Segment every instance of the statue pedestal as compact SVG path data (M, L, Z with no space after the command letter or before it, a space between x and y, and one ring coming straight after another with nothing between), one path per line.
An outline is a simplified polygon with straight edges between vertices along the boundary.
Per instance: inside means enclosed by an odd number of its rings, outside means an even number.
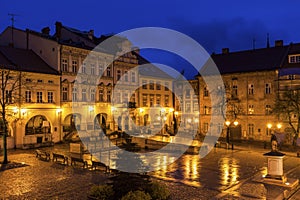
M287 179L286 178L284 175L283 170L283 159L285 155L286 154L281 153L277 151L272 151L268 153L266 153L263 155L267 157L268 166L267 169L268 174L265 177L265 179L269 181L281 183L285 183Z

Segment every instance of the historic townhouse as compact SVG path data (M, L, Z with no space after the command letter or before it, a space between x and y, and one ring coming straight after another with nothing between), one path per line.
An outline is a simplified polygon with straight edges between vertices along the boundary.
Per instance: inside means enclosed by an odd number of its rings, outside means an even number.
M219 69L225 85L220 87L225 87L225 91L224 98L220 98L217 108L212 108L209 90L206 85L201 76L198 76L200 91L199 95L200 105L200 133L211 135L215 134L210 129L212 125L218 126L218 131L224 138L227 133L227 126L229 126L229 131L231 139L242 139L269 140L272 132L288 132L289 126L284 119L280 119L271 111L274 107L275 100L281 89L287 89L287 85L299 85L299 59L297 62L297 57L300 50L300 44L283 45L283 41L276 41L274 47L234 52L229 52L229 49L223 49L222 54L213 54L212 58ZM216 114L222 115L228 124L215 124L210 121L210 116ZM211 113L213 109L216 113Z
M166 134L167 132L172 133L173 117L174 113L173 98L173 77L169 76L168 74L158 67L150 63L139 55L139 61L140 65L139 72L139 86L138 93L138 103L139 107L136 114L137 116L137 124L141 126L147 126L156 132L162 131L160 133Z
M60 86L60 76L57 70L56 70L50 66L32 51L4 46L0 46L0 64L1 76L0 80L1 84L1 100L3 96L5 107L6 115L6 119L8 122L8 148L25 148L33 146L42 146L54 142L60 141L60 136L61 132L59 131L60 123L59 115L60 105L60 94L59 90ZM2 140L0 144L2 145Z

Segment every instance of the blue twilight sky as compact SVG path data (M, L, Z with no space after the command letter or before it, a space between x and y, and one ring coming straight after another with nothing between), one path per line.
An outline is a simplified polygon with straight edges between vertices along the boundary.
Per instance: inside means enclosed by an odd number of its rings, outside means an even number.
M118 33L129 29L148 26L161 27L173 29L181 32L191 37L197 41L206 49L208 53L220 53L222 48L229 47L231 51L244 50L253 48L253 39L255 39L255 48L266 48L267 34L269 33L271 47L275 40L282 39L286 45L291 42L300 42L300 28L299 24L300 16L300 1L264 0L253 0L249 1L233 0L224 1L208 0L190 0L186 1L180 0L159 0L103 1L99 0L79 1L65 1L61 0L43 1L28 0L24 1L8 0L0 0L0 30L1 32L8 26L12 24L8 13L16 14L15 21L15 27L23 29L27 28L38 31L45 26L49 26L53 34L55 21L61 21L64 25L82 30L87 30L94 29L96 35L112 33ZM155 50L157 51L144 51L145 57L152 62L162 63L173 67L179 71L183 68L189 68L187 62L177 56ZM188 77L193 73L186 69L185 72Z

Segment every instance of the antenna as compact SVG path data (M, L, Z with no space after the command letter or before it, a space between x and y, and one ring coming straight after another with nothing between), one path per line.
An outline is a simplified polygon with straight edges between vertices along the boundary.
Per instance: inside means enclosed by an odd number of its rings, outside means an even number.
M14 46L14 35L13 34L14 24L16 20L15 21L15 16L19 16L16 14L12 13L8 13L8 14L11 18L10 19L12 24L11 27L12 25L11 39L11 45Z
M267 33L267 48L270 48L269 33Z

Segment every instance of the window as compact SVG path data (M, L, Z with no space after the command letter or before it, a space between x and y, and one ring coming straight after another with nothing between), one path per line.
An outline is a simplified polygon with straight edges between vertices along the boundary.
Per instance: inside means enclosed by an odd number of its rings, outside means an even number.
M7 104L8 103L12 103L12 91L7 90L5 91L6 99Z
M107 77L111 77L111 67L107 67L106 72Z
M254 112L254 105L248 105L248 112L251 116Z
M208 106L204 106L204 114L207 115L209 114L209 107Z
M32 82L32 79L28 78L26 78L26 81L27 83Z
M53 92L48 92L48 103L53 103Z
M254 124L248 124L248 133L251 137L254 133Z
M91 101L95 101L95 89L92 89L90 95L90 99Z
M154 90L154 81L150 80L150 85L149 83L150 87L149 85L150 89L150 90Z
M266 83L265 86L265 94L270 94L271 92L271 84L270 83Z
M109 89L107 92L107 102L110 102L111 100L111 91Z
M147 94L143 94L142 98L143 106L146 107L147 105Z
M72 71L73 73L77 73L77 61L76 60L72 60Z
M77 88L73 88L72 93L72 101L77 101Z
M191 111L191 104L190 103L186 103L185 108L185 112L190 113Z
M104 69L102 65L99 65L99 76L102 76L103 74Z
M253 95L254 93L254 85L253 84L249 84L248 87L248 93L249 95Z
M289 63L300 63L300 55L290 55L289 58Z
M161 105L161 95L156 95L156 103L157 105Z
M193 106L193 110L194 112L199 111L199 106L198 101L194 101Z
M91 75L95 75L95 64L91 64Z
M86 89L82 89L82 101L86 101L87 99L86 93Z
M63 72L67 72L68 70L68 60L66 59L62 59L62 66L61 67Z
M152 94L150 94L150 106L153 106L154 102L154 95Z
M39 79L36 81L39 83L43 83L43 80Z
M124 81L127 82L128 82L128 73L129 72L125 71L124 76Z
M165 107L168 107L169 105L169 95L165 95Z
M265 113L266 115L270 115L271 113L271 105L266 105L265 108Z
M156 84L156 90L161 90L161 86L159 81L157 81Z
M128 103L129 102L128 93L127 91L124 91L123 96L122 102L124 103Z
M135 72L132 72L131 75L131 81L132 83L136 82L136 76Z
M53 84L54 83L53 80L48 80L48 81L49 84Z
M43 101L42 96L42 92L37 92L37 103L42 103Z
M147 89L147 80L142 80L142 89Z
M25 91L25 101L26 103L30 103L32 101L31 97L32 99L31 95L32 97L31 92L32 91Z
M207 88L208 87L204 87L204 97L208 97L209 96L209 92Z
M117 80L118 82L121 78L121 70L117 70Z
M104 92L101 88L99 91L99 101L102 102L104 101Z
M288 75L288 79L291 80L295 80L296 76L294 75Z
M169 91L169 83L167 82L165 82L165 91Z
M62 97L63 99L61 100L66 101L68 100L68 88L67 87L63 87L62 90Z
M233 85L232 90L232 96L233 98L237 98L238 94L238 86L237 85Z
M186 98L188 98L189 100L190 96L190 89L186 89Z

